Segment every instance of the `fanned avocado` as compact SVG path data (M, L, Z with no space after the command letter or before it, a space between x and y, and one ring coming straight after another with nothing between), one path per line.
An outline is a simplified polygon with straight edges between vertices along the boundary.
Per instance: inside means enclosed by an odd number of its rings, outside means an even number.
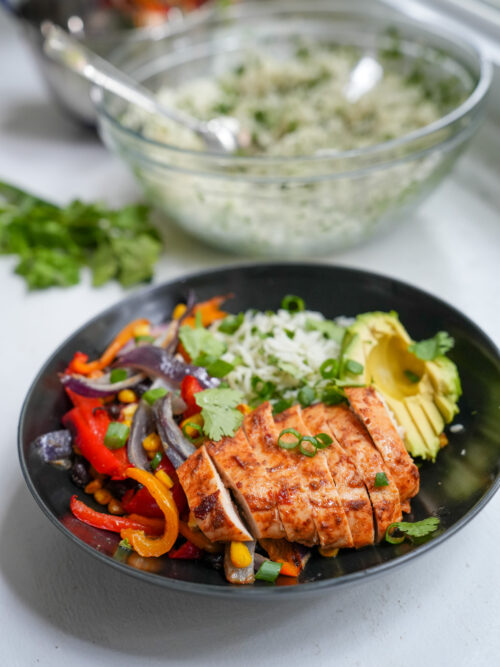
M359 315L354 323L347 329L342 346L342 359L343 379L355 383L373 384L386 400L398 423L405 430L405 444L411 455L434 460L440 448L440 436L446 423L450 422L458 411L457 401L462 393L457 368L451 360L441 355L430 361L423 361L408 350L413 341L399 319L397 313L373 312ZM351 373L349 359L363 366L362 373Z

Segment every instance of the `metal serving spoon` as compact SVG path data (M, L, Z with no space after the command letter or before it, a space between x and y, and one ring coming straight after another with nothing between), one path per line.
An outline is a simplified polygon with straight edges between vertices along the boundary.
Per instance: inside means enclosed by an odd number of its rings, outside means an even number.
M61 28L49 22L42 24L42 33L44 37L44 51L49 57L98 86L110 92L152 114L162 116L191 130L203 140L208 150L229 154L247 146L249 142L247 135L241 128L237 119L230 117L217 117L205 122L178 110L167 108L159 104L153 93L110 63L87 48Z

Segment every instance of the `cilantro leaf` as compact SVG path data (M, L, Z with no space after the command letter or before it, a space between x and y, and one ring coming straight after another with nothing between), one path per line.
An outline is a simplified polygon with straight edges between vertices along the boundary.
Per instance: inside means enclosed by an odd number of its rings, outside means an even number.
M440 330L433 338L414 343L408 347L408 351L415 355L418 358L425 361L430 361L441 355L446 354L454 345L454 339L446 332Z
M226 346L223 342L216 339L210 331L202 327L193 328L187 325L180 327L179 338L191 359L196 359L203 354L212 357L214 360L219 358L226 350Z
M244 416L235 408L243 401L243 394L239 391L226 388L217 388L213 389L208 389L194 394L197 405L202 408L201 412L204 422L203 431L211 439L215 441L219 440L224 436L232 436L240 426Z
M438 517L431 516L423 520L414 523L408 522L396 522L389 525L386 531L385 539L392 544L397 544L402 542L407 537L410 541L417 542L423 538L427 537L437 530L440 522ZM393 529L399 531L403 535L400 537L394 537L392 534Z
M244 317L244 313L240 312L237 316L229 315L225 317L219 325L218 330L223 333L229 334L233 334L237 332L243 322Z
M330 320L323 320L307 319L305 325L306 331L319 331L325 338L333 340L340 345L344 337L345 332L345 328Z

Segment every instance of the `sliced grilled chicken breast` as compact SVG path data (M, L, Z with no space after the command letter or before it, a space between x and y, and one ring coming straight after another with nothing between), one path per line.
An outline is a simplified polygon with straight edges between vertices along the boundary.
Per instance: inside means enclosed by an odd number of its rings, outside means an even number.
M409 511L409 499L415 496L419 489L419 472L408 452L391 419L384 404L373 387L364 387L356 388L345 388L351 407L363 422L392 476L399 490L402 505L405 511Z
M253 539L239 517L233 505L231 498L206 450L204 445L185 461L177 470L178 477L186 495L191 510L201 531L212 541L240 541L247 542Z
M208 442L206 446L208 452L215 464L226 487L231 489L235 499L244 514L253 535L258 539L265 538L279 539L285 537L285 532L279 516L274 489L266 471L257 459L246 437L244 431L240 428L233 438L225 437L216 442Z
M297 451L286 451L286 456L297 458L298 468L302 477L302 483L307 492L312 507L313 517L320 544L324 546L335 548L353 547L353 540L347 517L326 460L323 456L308 457ZM296 405L275 417L275 423L282 429L293 428L302 435L313 435L302 419L300 406Z
M288 540L311 546L319 542L316 529L312 515L312 509L304 483L303 476L297 457L289 456L289 452L278 447L277 442L280 429L275 425L269 403L264 403L245 417L243 424L244 430L257 458L265 469L269 479L274 487L279 515Z
M389 471L382 458L373 444L369 435L363 424L349 408L343 405L336 406L325 406L329 426L340 445L346 452L355 465L367 489L373 509L376 527L377 538L378 542L384 537L387 527L393 522L401 521L402 516L399 491ZM386 486L375 486L375 479L378 472L385 472L388 483Z
M344 508L355 548L359 548L375 543L372 505L364 484L354 464L336 439L328 424L325 404L317 404L302 411L302 416L309 430L315 434L325 432L334 440L329 447L319 452L317 456L323 457L326 461Z

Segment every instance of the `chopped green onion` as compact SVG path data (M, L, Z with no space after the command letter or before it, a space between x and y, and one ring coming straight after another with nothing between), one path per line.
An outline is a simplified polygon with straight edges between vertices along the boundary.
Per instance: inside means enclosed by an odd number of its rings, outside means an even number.
M233 334L237 332L243 322L244 316L243 312L235 316L229 315L219 324L218 330L223 333L229 334Z
M270 381L264 382L261 378L257 376L253 376L251 379L251 386L253 390L259 398L263 401L269 400L273 395L276 389L276 385Z
M292 405L292 401L282 398L280 398L274 403L273 408L273 415L279 414L288 409Z
M293 295L286 295L283 299L281 304L281 308L291 313L300 312L305 310L305 303L303 299L297 296Z
M167 393L167 390L161 386L157 388L149 390L144 393L142 397L149 405L153 405L157 399L164 397Z
M320 372L321 376L325 379L332 379L337 377L339 368L338 360L333 358L329 358L321 364L320 368Z
M182 432L186 438L192 442L195 442L199 437L203 435L203 431L201 427L201 426L194 422L188 422L182 426ZM187 429L190 428L196 430L199 434L198 438L194 438L190 435L188 434Z
M138 335L140 336L136 336L134 340L137 344L140 343L152 343L155 341L155 337L150 335Z
M317 444L316 445L318 449L324 449L328 447L332 444L333 440L328 434L324 433L319 433L314 436Z
M392 544L399 544L403 542L405 538L405 536L404 535L400 537L393 537L392 535L392 531L394 528L398 528L398 524L397 522L389 525L386 531L385 537L386 541Z
M281 431L278 438L278 446L284 449L288 450L295 449L300 444L301 440L301 435L296 429L288 428ZM294 436L294 440L285 439L286 435L290 435Z
M385 472L379 472L375 474L375 479L374 486L377 488L387 486L389 485L389 483Z
M417 383L419 382L421 378L416 374L410 370L404 370L404 374L411 383Z
M300 403L304 407L308 407L313 402L316 397L316 393L313 388L307 386L303 386L298 392L297 397Z
M255 579L265 581L270 583L274 583L279 575L282 568L282 563L278 563L273 561L266 560L264 561L255 575Z
M119 542L117 549L113 555L113 559L119 562L125 562L130 554L133 550L131 545L128 539L124 539Z
M199 309L195 314L195 328L203 328L202 315L201 311Z
M104 445L109 449L121 449L125 444L129 435L130 427L121 422L111 422L108 426L104 440Z
M158 451L150 462L150 463L151 468L154 472L161 462L163 457L162 453Z
M294 339L295 335L295 331L285 328L284 331L288 338L292 340Z
M116 368L111 371L110 376L110 382L113 383L121 382L127 378L127 371L124 369L120 368Z
M312 436L302 436L299 443L299 451L304 455L311 458L315 456L317 452L317 440ZM304 447L303 443L309 443L313 449Z
M355 360L349 359L345 361L344 370L355 375L358 375L362 373L364 369L364 366Z
M341 388L334 384L328 384L325 388L321 395L321 401L327 405L335 405L347 401L345 394Z

